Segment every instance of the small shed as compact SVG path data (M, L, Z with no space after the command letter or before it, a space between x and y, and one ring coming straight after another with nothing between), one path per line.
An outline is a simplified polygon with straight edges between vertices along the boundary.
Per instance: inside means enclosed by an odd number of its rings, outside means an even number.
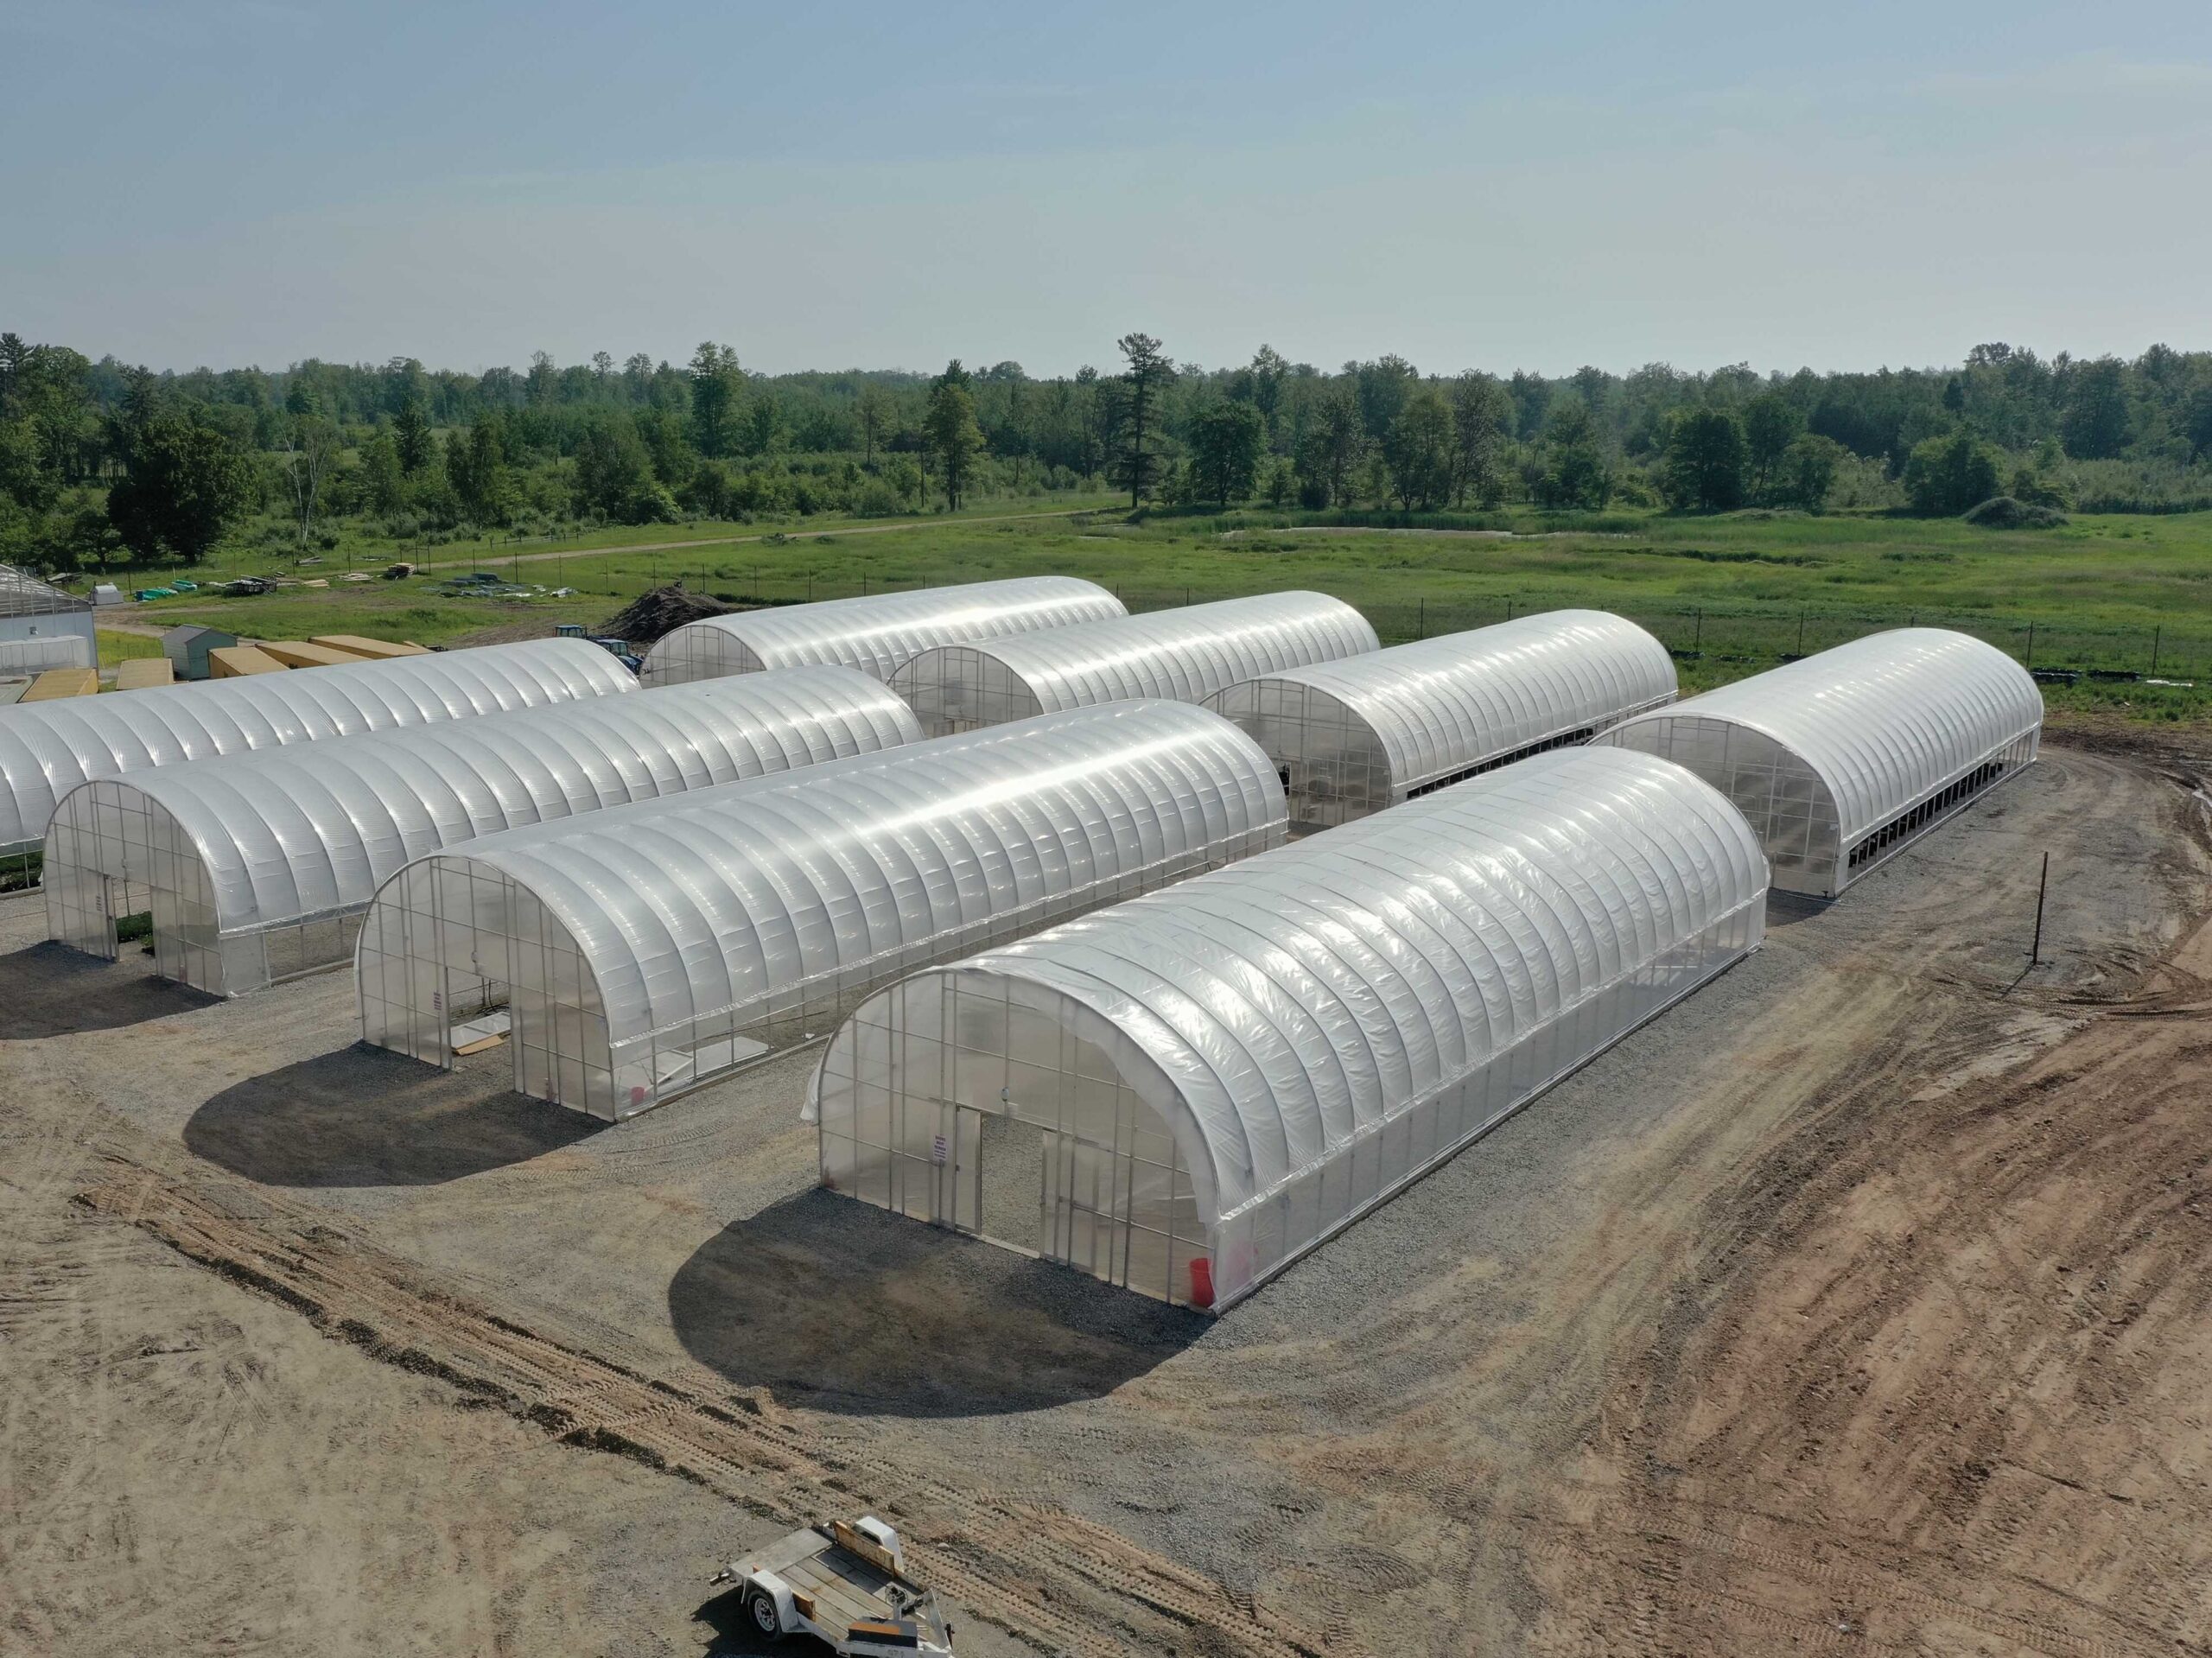
M238 645L239 641L235 635L213 627L188 624L172 627L162 635L162 653L172 665L178 678L187 680L205 680L213 675L210 651Z

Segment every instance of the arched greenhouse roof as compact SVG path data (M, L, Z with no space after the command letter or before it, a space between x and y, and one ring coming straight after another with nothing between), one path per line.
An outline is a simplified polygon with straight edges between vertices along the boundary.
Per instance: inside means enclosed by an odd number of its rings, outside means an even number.
M1399 795L1560 735L1599 729L1635 712L1672 701L1678 683L1667 647L1635 623L1603 611L1566 609L1534 614L1502 624L1257 677L1217 694L1208 703L1246 725L1282 704L1281 687L1296 686L1321 691L1363 724L1387 759L1393 786Z
M893 686L915 703L929 727L928 689L979 672L1011 687L1031 712L1047 712L1133 698L1164 697L1198 703L1232 683L1257 676L1377 650L1379 642L1373 628L1352 606L1320 593L1294 590L1149 613L968 646L954 645L918 657L893 676Z
M1224 1304L1759 942L1767 865L1744 819L1718 792L1683 768L1644 754L1582 747L1541 755L1410 804L965 959L927 975L985 982L1097 1047L1173 1132L1217 1253L1214 1281ZM1409 1131L1409 1115L1509 1057L1516 1064L1452 1130ZM1305 1224L1268 1206L1303 1188ZM842 1032L825 1053L817 1083L841 1064Z
M1189 869L1248 854L1280 841L1285 830L1282 793L1268 758L1230 721L1195 707L1173 702L1131 702L1064 714L816 766L799 778L766 778L483 838L424 863L506 880L526 890L574 947L594 990L616 1068L654 1038L777 996L797 1004L813 985L882 976L1035 926ZM379 929L383 894L365 924L364 954Z
M923 649L955 641L986 639L1121 616L1125 609L1112 594L1091 581L1061 575L1008 579L752 610L688 623L654 645L640 671L648 685L819 663L855 667L880 680Z
M608 651L581 639L553 638L181 685L0 709L0 853L39 843L59 798L80 783L193 760L634 691L637 681Z
M912 713L881 683L850 669L814 666L448 722L429 729L361 736L158 769L106 786L137 793L142 806L165 813L198 857L219 934L228 935L355 911L371 902L379 884L411 860L485 835L884 750L919 739ZM61 800L47 844L50 867L69 861L72 834L95 834L104 804L82 787Z
M1779 744L1815 773L1834 801L1840 842L1847 846L2041 728L2044 703L2031 675L2005 653L1968 634L1938 628L1909 628L1878 632L1632 719L1600 737L1603 743L1649 748L1674 721L1716 721L1756 732Z

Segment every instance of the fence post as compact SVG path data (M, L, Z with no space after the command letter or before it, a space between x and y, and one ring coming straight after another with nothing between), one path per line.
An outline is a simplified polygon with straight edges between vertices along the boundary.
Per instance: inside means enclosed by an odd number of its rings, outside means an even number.
M2154 627L2154 637L2149 670L2150 676L2156 676L2159 657L2159 649L2162 638L2162 624Z
M1800 624L1797 634L1796 654L1802 657L1804 653L1804 637L1806 620L1806 611L1801 608Z
M1701 635L1702 613L1700 606L1695 610L1694 616L1693 650L1693 655L1701 655Z
M1509 595L1506 600L1505 612L1505 620L1510 621L1513 615L1513 599Z
M2035 632L2035 623L2031 620L2028 626L2024 665L2031 673L2033 660L2033 649Z
M1416 637L1417 640L1425 638L1425 597L1419 600L1417 617L1417 629Z
M2043 929L2045 895L2047 892L2049 854L2047 849L2043 854L2033 942L2031 945L2031 968L2039 964L2040 940Z

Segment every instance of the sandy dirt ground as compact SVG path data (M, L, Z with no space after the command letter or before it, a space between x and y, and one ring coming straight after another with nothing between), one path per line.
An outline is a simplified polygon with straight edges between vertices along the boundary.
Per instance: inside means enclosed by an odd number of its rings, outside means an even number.
M1775 905L1766 948L1221 1319L1208 1321L811 1190L813 1140L795 1118L810 1055L791 1056L612 1130L512 1096L496 1055L447 1075L352 1045L353 989L342 974L222 1004L46 946L36 900L0 902L0 1653L677 1654L754 1651L702 1582L721 1558L804 1519L871 1508L903 1525L975 1654L2145 1653L2212 1650L2212 871L2199 754L2092 728L1826 910ZM2052 859L2044 965L2026 963L2042 854Z

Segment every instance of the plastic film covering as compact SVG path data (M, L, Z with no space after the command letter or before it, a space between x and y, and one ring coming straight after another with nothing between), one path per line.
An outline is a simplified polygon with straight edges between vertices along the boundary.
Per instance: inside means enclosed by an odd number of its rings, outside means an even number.
M584 640L556 638L136 691L129 695L0 709L0 853L37 845L60 797L81 783L192 760L634 691L635 678L608 652Z
M1319 593L1292 591L1162 611L980 645L949 645L919 654L892 676L891 683L914 708L927 734L936 736L1069 708L1131 698L1164 698L1198 702L1243 679L1377 650L1374 629L1351 606Z
M1243 681L1206 702L1236 721L1274 756L1285 777L1292 823L1306 829L1342 823L1549 748L1583 741L1625 716L1674 701L1678 687L1672 658L1660 641L1631 622L1607 613L1570 609L1535 614L1499 625Z
M113 924L118 893L146 888L157 971L216 994L237 994L350 956L358 917L383 882L411 860L489 833L885 750L920 738L912 713L881 683L848 668L813 667L664 689L201 762L82 785L64 797L47 835L45 884L51 937L96 954L115 955Z
M1766 865L1746 823L1718 792L1684 769L1649 756L1586 747L1540 756L1397 809L902 982L866 1001L828 1045L813 1083L826 1184L869 1201L1029 1248L1135 1290L1204 1308L1230 1303L1761 943Z
M702 619L673 631L651 648L640 670L645 683L659 684L814 664L844 664L881 680L920 651L947 643L990 638L1122 616L1122 602L1104 588L1077 577L1046 576L1010 579L755 610Z
M1189 705L1138 702L1059 715L813 768L801 778L762 778L561 824L498 835L415 863L384 887L365 918L356 956L365 1039L437 1063L450 1063L457 1030L488 1014L511 1022L517 1089L611 1119L629 1115L790 1041L829 1030L859 998L892 978L1279 844L1286 832L1281 792L1267 757L1228 721Z
M1999 649L1951 630L1917 628L1880 632L1629 721L1601 735L1599 742L1663 755L1693 769L1730 797L1761 835L1778 888L1828 898L2035 759L2044 706L2032 676Z

